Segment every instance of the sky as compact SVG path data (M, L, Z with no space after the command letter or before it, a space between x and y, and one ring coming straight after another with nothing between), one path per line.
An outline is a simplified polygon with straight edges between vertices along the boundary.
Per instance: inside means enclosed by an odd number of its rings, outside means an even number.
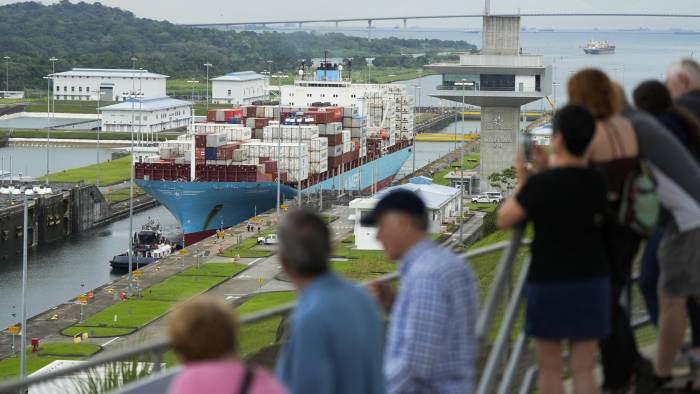
M102 4L129 10L139 17L181 23L255 22L274 20L289 20L327 18L432 15L482 13L484 8L484 0L443 0L439 1L411 0L339 0L326 2L316 1L265 0L259 3L237 0L100 0ZM535 0L491 0L491 13L544 12L617 12L674 13L700 14L700 0ZM674 27L700 29L700 19L638 18L557 18L530 17L522 19L522 24L529 27L576 28L636 28L665 29ZM449 19L445 20L427 20L409 21L409 26L420 27L442 27L469 28L481 26L478 19ZM396 26L400 21L376 22L376 26ZM17 2L13 0L0 0L0 5ZM46 4L58 2L42 0ZM91 3L96 1L86 0Z

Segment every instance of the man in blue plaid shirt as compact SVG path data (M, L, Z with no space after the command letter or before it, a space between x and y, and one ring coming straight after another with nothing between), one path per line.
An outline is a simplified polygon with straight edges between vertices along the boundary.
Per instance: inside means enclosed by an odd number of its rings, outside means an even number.
M376 225L378 229L377 237L384 247L385 253L391 260L400 260L400 287L397 297L388 285L376 285L372 290L382 306L390 313L390 323L384 362L384 373L388 394L421 393L469 393L472 388L475 358L477 354L476 323L478 316L478 288L471 271L458 256L427 239L428 217L425 204L414 192L398 190L387 194L376 206L370 214L362 218L363 225Z

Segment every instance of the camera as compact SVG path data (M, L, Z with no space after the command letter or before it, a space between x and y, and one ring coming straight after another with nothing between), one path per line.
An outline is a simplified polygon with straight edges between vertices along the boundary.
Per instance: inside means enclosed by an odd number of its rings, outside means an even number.
M530 134L520 133L518 138L519 142L519 152L521 156L525 162L532 162L533 160L535 142Z

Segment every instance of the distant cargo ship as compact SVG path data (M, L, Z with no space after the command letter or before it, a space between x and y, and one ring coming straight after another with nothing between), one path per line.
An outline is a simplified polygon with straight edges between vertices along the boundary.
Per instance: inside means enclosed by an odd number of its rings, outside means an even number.
M595 54L593 55L602 54L614 54L615 52L616 46L608 43L608 41L588 41L583 49L586 54Z

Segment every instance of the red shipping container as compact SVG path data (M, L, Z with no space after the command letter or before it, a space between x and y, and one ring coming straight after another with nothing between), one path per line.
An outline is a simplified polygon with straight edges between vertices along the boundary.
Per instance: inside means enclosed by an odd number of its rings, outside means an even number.
M271 159L268 157L259 157L259 164L264 164L265 161L269 161Z
M246 107L245 108L245 116L248 117L255 117L256 115L256 106L248 106Z
M270 119L266 118L256 118L255 121L255 128L257 129L261 129L267 126L268 126Z
M207 122L216 122L216 109L210 109L207 114Z
M343 159L342 155L337 157L329 157L328 162L328 167L329 171L331 171L339 166L343 163Z
M342 134L337 134L333 135L323 135L324 138L325 136L328 140L328 144L329 146L333 146L342 145L343 143L342 138Z
M205 156L205 148L196 148L195 151L195 159L200 160L204 160Z
M276 173L277 171L277 161L271 160L269 160L262 163L263 164L265 165L265 172L268 173Z
M205 148L206 146L206 141L207 137L206 134L196 134L195 137L195 147L198 148Z

